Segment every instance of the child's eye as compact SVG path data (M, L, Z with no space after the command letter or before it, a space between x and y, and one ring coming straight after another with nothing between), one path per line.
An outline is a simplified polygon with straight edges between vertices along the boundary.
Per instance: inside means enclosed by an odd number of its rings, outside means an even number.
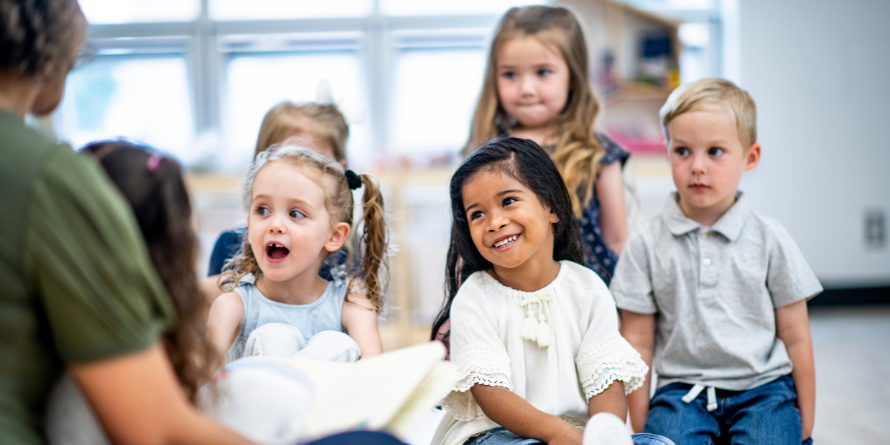
M256 213L261 216L269 215L270 211L268 208L264 207L259 207L256 209Z
M292 210L289 214L290 217L296 219L302 218L306 216L304 213L298 210Z
M505 71L501 73L501 76L507 79L512 79L516 77L516 76L515 72L511 71Z
M553 72L549 69L539 69L537 73L538 76L545 76L550 74Z
M721 148L717 147L713 147L709 148L708 153L711 156L717 156L721 155L726 151Z
M675 149L675 153L680 156L685 156L689 154L689 149L685 147L679 147Z
M481 211L475 211L470 214L470 220L474 220L483 216L484 216L484 213Z
M517 202L517 199L512 197L507 197L509 198L505 198L503 202L503 206L507 206L515 202Z

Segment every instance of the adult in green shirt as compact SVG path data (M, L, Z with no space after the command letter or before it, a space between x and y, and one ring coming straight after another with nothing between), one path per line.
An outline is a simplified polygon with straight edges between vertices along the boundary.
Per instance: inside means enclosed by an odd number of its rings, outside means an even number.
M86 22L76 0L0 0L0 241L0 377L0 443L7 445L36 445L45 443L43 416L50 387L66 368L85 394L112 442L126 444L245 444L249 442L196 413L181 390L159 339L159 333L171 325L174 316L170 301L152 267L130 209L91 159L46 139L24 126L24 114L47 115L59 105L67 77L86 34Z

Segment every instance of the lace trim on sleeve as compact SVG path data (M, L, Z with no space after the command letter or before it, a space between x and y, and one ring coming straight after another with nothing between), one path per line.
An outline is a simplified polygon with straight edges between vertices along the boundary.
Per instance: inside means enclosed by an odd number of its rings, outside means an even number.
M619 334L615 333L603 339L580 352L576 360L579 377L587 400L605 390L616 380L623 381L626 395L643 385L649 369L637 351Z
M469 390L475 384L504 387L512 391L512 374L509 357L501 349L486 345L474 345L461 349L454 358L453 362L457 370L457 381L451 391L442 402L442 406L450 412L458 421L471 421L486 417Z

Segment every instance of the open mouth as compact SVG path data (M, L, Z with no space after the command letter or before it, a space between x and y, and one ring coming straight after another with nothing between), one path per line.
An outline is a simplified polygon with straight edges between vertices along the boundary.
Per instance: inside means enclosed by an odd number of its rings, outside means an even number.
M506 247L512 244L518 239L519 235L515 235L511 236L494 243L493 247L497 248L501 248Z
M288 249L282 245L276 243L272 243L266 246L267 255L270 259L275 260L281 260L285 258L289 253Z

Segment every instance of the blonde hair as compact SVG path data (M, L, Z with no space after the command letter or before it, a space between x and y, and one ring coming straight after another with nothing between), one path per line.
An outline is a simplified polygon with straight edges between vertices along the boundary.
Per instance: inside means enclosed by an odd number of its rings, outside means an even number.
M604 150L594 136L593 125L598 115L600 107L588 80L588 53L582 29L572 12L565 8L544 6L529 6L521 8L511 8L502 18L490 48L483 86L473 117L469 139L461 153L466 157L478 148L510 129L505 127L511 119L500 103L497 87L497 53L505 43L517 37L533 37L545 44L558 49L569 69L569 93L565 107L558 117L557 143L551 157L559 170L571 196L573 212L579 217L590 200Z
M283 101L271 108L266 114L263 119L257 140L255 152L255 157L268 148L276 144L282 144L289 135L302 132L308 132L323 137L333 147L335 160L345 164L346 158L345 148L349 135L349 128L342 114L335 105L323 105L309 102L298 105L288 101Z
M388 285L388 237L384 214L384 200L379 186L372 176L358 174L364 188L362 207L364 228L359 238L359 243L362 248L359 265L348 264L346 270L357 270L351 277L350 289L363 289L377 311L381 313ZM252 188L257 175L266 166L275 162L286 162L296 166L306 167L318 174L316 181L320 182L328 179L330 183L320 184L325 192L325 203L334 223L344 222L354 229L353 218L354 201L344 167L337 162L305 148L289 145L276 145L260 153L245 177L243 189L243 200L245 207L249 210L252 198ZM218 282L221 291L230 292L245 275L252 273L262 273L249 242L249 237L245 236L240 249L233 258L227 261Z
M660 110L660 118L666 142L670 140L669 123L678 116L689 112L705 110L719 110L722 105L728 106L734 117L739 138L745 150L749 149L757 141L756 120L756 107L755 103L749 94L728 80L717 78L706 78L691 84L681 86L674 90Z

